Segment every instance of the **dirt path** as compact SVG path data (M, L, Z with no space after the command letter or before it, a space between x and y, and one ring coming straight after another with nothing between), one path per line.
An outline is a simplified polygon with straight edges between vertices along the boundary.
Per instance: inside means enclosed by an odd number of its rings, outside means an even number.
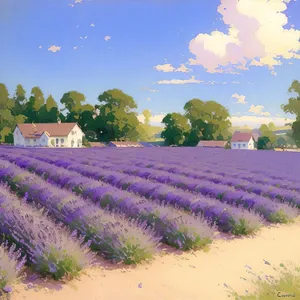
M74 280L64 285L58 284L48 280L46 283L39 279L32 282L43 286L40 290L34 289L26 290L26 285L22 284L18 285L12 296L11 300L66 300L70 299L75 300L193 300L217 300L228 299L228 294L223 285L225 283L233 287L236 291L242 292L246 289L251 290L251 281L254 277L248 274L245 265L250 266L256 273L273 274L272 269L269 265L265 264L263 260L270 262L277 267L281 263L291 262L300 265L300 218L296 223L291 225L283 225L263 228L257 236L248 238L225 241L221 240L215 241L208 252L199 251L195 253L182 254L172 253L156 257L155 261L148 265L140 265L134 269L126 268L116 269L102 266L87 270L86 274L82 274L80 280ZM245 282L241 277L250 279Z

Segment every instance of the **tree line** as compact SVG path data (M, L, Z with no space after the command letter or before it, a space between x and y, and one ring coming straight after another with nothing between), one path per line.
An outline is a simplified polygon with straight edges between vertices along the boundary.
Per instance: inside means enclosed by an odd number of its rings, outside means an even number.
M71 91L64 93L60 100L61 110L51 94L47 98L38 86L32 88L28 98L22 85L18 84L12 96L10 96L4 83L0 83L0 142L13 143L13 129L17 123L54 123L58 121L65 122L77 122L85 134L87 140L103 142L116 141L148 141L152 139L150 121L152 113L148 110L143 110L144 124L138 120L137 105L133 97L118 89L107 90L98 96L96 105L87 104L85 95L76 91ZM231 135L230 129L231 125L229 110L215 101L204 101L196 98L187 102L183 108L183 113L174 112L168 113L161 122L165 125L161 135L167 145L186 146L196 146L200 140L225 140L230 141ZM297 118L292 124L292 131L285 137L279 138L275 136L274 131L275 126L273 123L265 124L260 127L261 136L257 142L258 149L270 149L276 146L284 146L287 142L287 137L294 141L296 145L300 148L300 82L295 80L289 88L290 93L294 92L296 96L289 99L287 104L281 106L284 112L294 114Z
M18 84L11 98L4 83L0 83L0 142L13 143L13 130L17 123L55 123L59 121L64 122L77 122L85 134L88 141L99 141L101 142L129 140L134 141L143 140L148 141L151 137L148 133L151 112L146 109L143 113L145 117L145 122L143 125L138 119L138 114L133 110L137 108L136 103L132 97L117 89L108 90L98 96L98 101L96 105L87 104L85 95L76 91L71 91L64 93L60 100L62 106L61 110L51 94L46 98L40 87L32 87L29 98L26 97L26 92L21 84Z

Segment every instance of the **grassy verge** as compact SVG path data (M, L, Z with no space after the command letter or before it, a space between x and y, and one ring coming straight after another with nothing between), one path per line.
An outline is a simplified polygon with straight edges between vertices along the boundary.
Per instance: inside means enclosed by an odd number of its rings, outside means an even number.
M269 264L271 268L277 272L279 276L275 278L274 276L269 275L259 276L251 270L247 272L251 274L257 278L251 281L255 284L255 288L253 292L249 293L246 289L244 294L242 295L238 293L232 288L224 284L224 286L228 288L229 298L233 298L237 300L271 300L283 298L288 299L300 299L300 266L290 266L288 267L281 263L278 268L272 266L269 262L265 261L265 264ZM250 266L245 266L249 269L252 270Z

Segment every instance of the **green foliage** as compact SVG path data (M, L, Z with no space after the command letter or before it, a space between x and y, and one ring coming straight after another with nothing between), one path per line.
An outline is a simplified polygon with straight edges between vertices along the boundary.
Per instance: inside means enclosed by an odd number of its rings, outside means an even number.
M91 145L86 137L84 136L82 140L82 145L88 148L92 147L91 146Z
M180 146L184 144L188 135L190 131L190 126L188 123L188 119L184 116L178 113L170 113L172 114L167 114L162 121L166 126L161 135L162 138L164 138L168 145L175 145Z
M297 97L292 97L288 99L288 104L282 105L281 107L285 113L287 113L294 114L296 117L296 121L292 123L292 137L294 140L297 146L300 147L300 82L296 80L294 80L288 90L289 93L295 93Z
M273 146L269 137L265 136L261 136L263 137L259 137L257 143L257 149L260 150L269 150L273 149Z
M133 98L122 91L118 89L112 89L114 90L109 90L99 95L98 99L101 104L94 107L99 110L99 115L94 119L95 121L94 130L97 134L98 140L107 142L116 140L123 141L133 139L137 139L138 135L138 130L137 128L140 122L138 121L137 114L131 110L137 106Z
M229 118L230 116L228 111L225 107L218 103L214 101L207 101L205 102L199 99L192 99L185 104L184 108L185 112L185 116L188 118L191 125L191 129L190 134L187 140L188 145L195 146L201 139L206 140L227 140L230 134L229 130L231 125Z

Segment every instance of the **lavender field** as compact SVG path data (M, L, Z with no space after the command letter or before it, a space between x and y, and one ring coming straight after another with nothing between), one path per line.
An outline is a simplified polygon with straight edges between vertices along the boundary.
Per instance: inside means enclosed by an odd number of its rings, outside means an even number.
M3 246L0 250L0 289L10 289L11 283L19 277L25 264L42 275L49 275L58 280L64 277L71 278L78 275L81 270L93 263L96 254L113 263L135 264L153 259L155 254L159 252L164 244L183 251L206 249L221 232L223 237L230 236L244 236L256 233L261 227L274 223L289 223L299 215L300 201L300 171L297 162L297 153L217 150L213 149L183 148L72 149L23 148L1 147L0 152L0 232Z

